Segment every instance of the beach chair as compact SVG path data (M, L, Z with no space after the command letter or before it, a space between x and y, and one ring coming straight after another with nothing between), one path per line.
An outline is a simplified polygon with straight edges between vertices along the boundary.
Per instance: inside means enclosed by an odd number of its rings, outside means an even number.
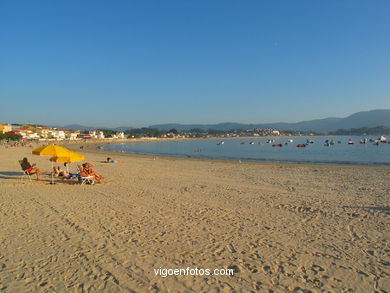
M92 185L96 182L94 180L94 176L88 176L84 177L80 175L79 176L78 178L81 185L86 184L88 184Z
M31 177L32 174L35 174L33 173L29 173L28 170L25 170L23 169L22 160L20 160L18 161L22 170L22 173L21 180L23 180L23 178L27 177L30 181L32 180Z

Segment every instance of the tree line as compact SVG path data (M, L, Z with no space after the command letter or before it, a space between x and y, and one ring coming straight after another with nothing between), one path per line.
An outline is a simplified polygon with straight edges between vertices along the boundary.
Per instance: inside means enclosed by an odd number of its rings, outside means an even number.
M329 132L330 135L379 135L390 134L390 129L389 127L381 126L377 126L375 127L367 128L369 127L356 128L352 128L348 130L344 129L337 129L339 130L333 132Z

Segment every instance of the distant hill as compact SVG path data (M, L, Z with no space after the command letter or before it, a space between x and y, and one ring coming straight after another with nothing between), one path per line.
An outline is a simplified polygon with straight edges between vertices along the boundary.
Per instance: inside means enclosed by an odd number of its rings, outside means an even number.
M152 125L148 127L167 131L171 129L184 130L188 130L196 128L204 130L213 129L227 131L233 129L240 129L244 130L252 128L273 128L282 130L303 131L310 131L324 133L335 131L342 129L361 128L365 127L369 128L381 126L386 127L390 127L390 110L370 110L356 113L344 118L329 118L304 121L293 123L287 123L283 122L273 123L243 124L241 123L227 122L216 124L181 124L175 123ZM106 127L92 127L75 124L62 126L55 126L59 128L74 130L85 130L108 129L116 131L124 131L134 129L131 127L123 126L114 128Z
M133 127L124 126L120 126L120 127L113 128L112 130L120 131L124 131L134 129Z
M93 127L85 126L77 124L70 124L72 125L60 126L55 126L55 127L63 129L76 130L92 130L103 129L107 129L117 131L124 131L128 130L133 129L132 127L128 127L124 126L112 128L108 127Z
M340 129L336 131L328 133L334 135L386 135L390 134L390 127L378 126L380 127L373 127L369 128L365 127L361 128L353 128L345 130L346 129Z
M294 123L286 123L282 122L276 123L248 124L232 123L206 124L177 124L177 123L153 125L148 127L164 130L176 129L179 130L188 130L196 128L206 130L210 129L223 130L237 129L260 128L274 128L282 130L305 131L321 132L323 133L340 129L346 129L368 127L375 127L379 126L390 127L390 110L373 110L369 111L365 111L356 113L344 118L329 118L305 121Z
M77 124L70 124L72 125L60 126L55 126L55 127L63 129L76 130L95 130L99 128L94 127L90 127Z

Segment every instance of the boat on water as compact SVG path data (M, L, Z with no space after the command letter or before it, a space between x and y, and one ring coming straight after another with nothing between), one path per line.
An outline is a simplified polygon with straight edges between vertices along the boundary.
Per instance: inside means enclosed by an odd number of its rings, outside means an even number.
M256 144L252 141L248 143L252 145L254 144Z
M276 147L282 147L282 144L280 143L276 143L278 144L274 144L271 146Z
M296 147L306 147L306 144L297 144Z
M293 139L288 139L288 142L291 143L293 142Z
M365 138L360 140L360 144L366 144L368 140L366 139L368 138Z
M350 138L347 144L350 145L352 145L356 143L351 139Z
M224 141L221 141L216 144L218 145L223 145L224 143Z

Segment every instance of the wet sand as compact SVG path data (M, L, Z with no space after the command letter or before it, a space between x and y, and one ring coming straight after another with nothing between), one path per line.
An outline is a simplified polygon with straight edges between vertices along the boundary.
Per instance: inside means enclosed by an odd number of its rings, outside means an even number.
M287 292L390 292L390 168L245 163L128 155L117 153L109 155L121 163L115 164L102 163L109 153L97 151L92 144L82 150L75 145L71 147L83 154L105 178L105 184L86 185L72 184L57 179L57 183L51 186L49 176L43 176L41 181L22 179L18 160L25 156L43 170L49 171L51 167L48 157L32 156L30 147L0 149L0 290L7 292L37 291L48 292L248 292ZM234 276L157 276L153 270L160 268L184 268L234 269Z

